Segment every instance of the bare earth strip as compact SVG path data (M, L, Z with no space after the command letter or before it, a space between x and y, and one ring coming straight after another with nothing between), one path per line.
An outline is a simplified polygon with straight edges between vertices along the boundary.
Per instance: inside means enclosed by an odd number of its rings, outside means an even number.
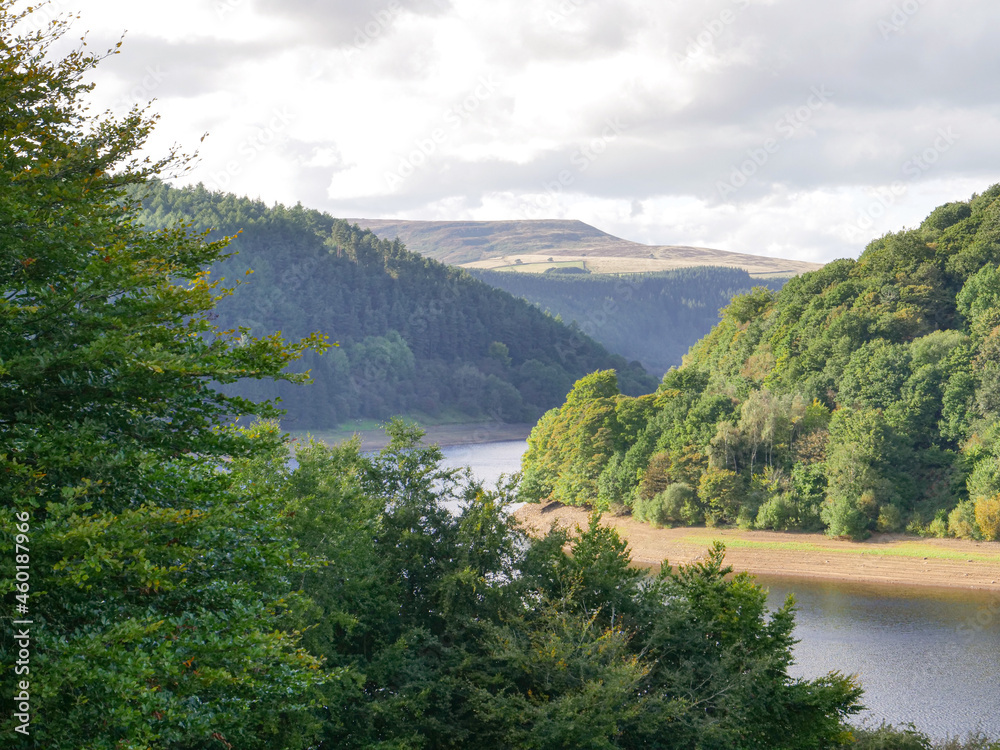
M714 540L721 540L726 546L726 562L737 570L760 575L859 581L869 583L976 589L1000 591L1000 542L978 542L950 539L925 539L901 535L875 535L869 540L858 543L832 539L821 534L702 528L658 529L630 518L605 514L602 522L616 529L629 544L633 561L636 565L657 567L666 559L672 566L700 560ZM551 503L547 505L526 504L517 510L516 517L531 534L544 533L555 523L571 530L588 524L589 509Z

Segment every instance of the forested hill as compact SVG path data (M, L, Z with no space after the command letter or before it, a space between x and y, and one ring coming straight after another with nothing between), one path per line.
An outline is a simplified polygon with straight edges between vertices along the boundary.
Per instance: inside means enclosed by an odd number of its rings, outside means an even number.
M691 345L707 334L719 320L719 312L734 296L748 292L757 285L779 290L787 278L753 279L746 270L719 266L704 266L650 274L605 275L560 273L571 269L557 269L541 274L469 269L470 274L494 286L526 299L568 323L574 323L609 349L631 360L639 360L650 373L663 374L671 367L680 365L682 357Z
M779 293L759 289L734 299L713 331L692 349L681 368L668 372L656 394L635 399L618 395L613 373L596 373L579 382L562 407L545 415L533 432L524 461L524 499L555 499L570 503L624 504L637 516L659 523L717 523L776 529L827 529L830 534L861 537L877 529L994 539L1000 532L1000 184L965 202L950 203L935 209L919 227L873 240L858 260L840 260L789 281Z
M146 196L141 220L151 229L183 221L227 235L240 234L230 247L239 253L212 270L212 278L243 279L250 268L249 283L217 306L221 327L249 326L254 337L280 330L289 339L319 330L340 344L321 356L311 354L300 364L311 369L315 383L305 388L259 381L227 387L227 392L258 399L279 395L288 414L286 426L297 429L329 427L353 418L384 418L396 414L419 414L446 419L497 419L510 422L530 421L562 401L575 379L598 369L616 368L626 392L637 394L653 391L657 382L636 363L630 365L586 336L563 325L526 302L476 280L461 271L407 251L399 241L386 241L323 213L298 206L287 208L197 188L175 189L159 183Z

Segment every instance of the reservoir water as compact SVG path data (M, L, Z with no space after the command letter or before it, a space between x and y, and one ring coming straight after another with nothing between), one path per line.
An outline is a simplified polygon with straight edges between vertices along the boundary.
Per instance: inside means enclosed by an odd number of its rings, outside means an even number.
M769 590L769 605L779 607L790 592L796 596L796 637L800 640L794 650L793 676L814 677L836 670L857 675L865 691L864 701L869 709L860 717L871 722L912 723L920 730L939 739L978 729L995 738L1000 737L1000 594L972 590L856 584L847 582L758 577L758 581Z
M523 440L515 440L480 444L441 446L444 457L442 464L448 468L471 467L475 476L488 487L494 486L502 473L508 475L520 470L521 457L527 448L527 443Z
M957 589L940 590L917 587L896 587L758 576L758 581L769 590L769 603L774 609L782 604L789 593L794 593L797 603L793 676L811 678L835 671L857 675L864 689L867 711L854 722L909 724L938 739L978 729L1000 739L1000 594ZM488 485L494 484L501 473L515 473L526 446L524 440L442 447L447 467L471 466L474 474Z

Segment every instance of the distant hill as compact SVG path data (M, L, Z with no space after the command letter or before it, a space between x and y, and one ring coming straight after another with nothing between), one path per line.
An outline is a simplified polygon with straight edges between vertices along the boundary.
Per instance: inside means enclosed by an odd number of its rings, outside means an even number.
M370 230L384 240L399 239L412 251L445 263L470 268L515 270L523 272L540 272L558 266L575 265L597 274L655 272L698 266L723 266L743 269L755 276L793 276L820 268L822 264L735 253L706 248L669 245L652 246L621 239L580 221L570 220L474 221L421 221L358 219L345 219L350 223Z
M442 421L495 420L509 422L534 421L543 411L559 404L578 377L602 368L616 368L626 391L636 395L654 390L657 382L638 365L612 354L590 337L555 320L527 302L476 280L463 271L408 251L400 241L386 241L324 213L300 207L269 207L261 202L209 191L202 187L176 189L157 184L146 197L141 221L151 229L186 222L198 229L239 236L230 247L239 253L211 270L213 278L243 279L248 268L255 271L248 284L217 305L219 327L249 326L257 338L279 330L290 340L320 330L341 345L322 356L310 354L300 365L311 370L315 384L303 387L259 381L243 382L226 388L227 392L255 399L280 397L288 412L287 429L322 429L360 418L383 419L396 414L430 417Z
M660 375L681 364L684 353L719 322L719 310L727 305L734 296L746 293L760 285L776 291L786 282L785 278L753 278L742 268L700 266L650 274L613 275L553 273L532 274L470 269L469 273L491 285L523 298L580 329L612 351L630 360L639 360L649 373Z

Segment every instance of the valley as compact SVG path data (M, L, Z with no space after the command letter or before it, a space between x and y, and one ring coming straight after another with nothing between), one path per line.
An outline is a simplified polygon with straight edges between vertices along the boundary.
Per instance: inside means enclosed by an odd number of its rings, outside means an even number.
M983 141L958 139L934 111L962 112L962 131L989 118L926 82L864 74L865 92L830 71L842 46L924 72L932 39L957 40L985 78L964 77L977 98L995 65L976 59L976 41L929 8L889 45L865 46L883 9L837 8L850 22L739 0L720 12L670 3L541 5L418 3L229 3L180 14L134 2L97 14L97 32L80 34L73 8L0 1L0 475L3 609L1 747L13 750L429 750L446 748L680 750L999 750L1000 618L1000 183L955 201L951 191L981 178ZM339 216L588 216L621 235L678 244L643 245L577 220L412 221ZM902 171L927 182L871 205L905 153ZM133 53L109 23L143 20ZM933 58L941 87L961 92L960 74ZM668 62L688 32L709 44ZM928 194L950 201L927 213L910 211ZM154 100L179 123L162 133ZM778 249L828 264L765 257ZM828 72L830 87L800 84Z

